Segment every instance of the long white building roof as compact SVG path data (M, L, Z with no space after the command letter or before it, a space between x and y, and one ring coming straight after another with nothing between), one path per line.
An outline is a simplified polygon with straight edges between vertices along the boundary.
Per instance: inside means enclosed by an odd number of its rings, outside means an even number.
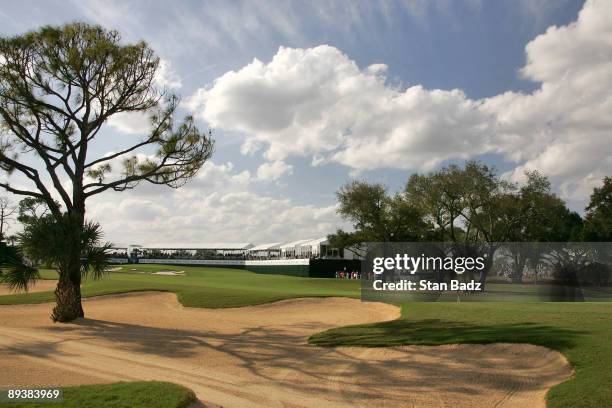
M251 243L159 243L147 245L139 245L131 244L130 247L138 247L146 249L173 250L202 250L206 249L213 250L239 250L260 251L278 249L290 249L300 247L315 247L319 245L328 243L326 237L322 237L317 239L305 239L289 242L284 244L279 242L254 245ZM112 248L128 248L127 244L115 244Z
M157 243L159 244L147 245L143 245L143 248L148 249L172 249L195 250L200 249L223 250L245 250L253 247L253 244L249 243Z
M250 250L248 251L259 251L276 249L280 249L281 243L269 243L267 244L261 244L248 249Z
M310 239L302 239L304 240L300 240L287 243L280 246L281 249L288 249L300 246L312 240Z

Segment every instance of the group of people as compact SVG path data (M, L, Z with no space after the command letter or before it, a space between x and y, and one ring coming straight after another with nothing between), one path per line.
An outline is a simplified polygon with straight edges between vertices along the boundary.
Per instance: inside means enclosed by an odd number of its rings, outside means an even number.
M359 271L354 270L350 271L347 271L346 268L342 270L340 270L335 272L335 278L340 279L359 279L360 275Z

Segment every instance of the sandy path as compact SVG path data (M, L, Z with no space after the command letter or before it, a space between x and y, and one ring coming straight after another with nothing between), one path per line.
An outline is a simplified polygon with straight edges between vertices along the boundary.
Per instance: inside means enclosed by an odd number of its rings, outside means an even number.
M29 288L29 292L37 292L54 291L57 285L57 280L43 280L39 280ZM0 284L0 295L18 294L24 292L16 292L10 289L8 285L4 284Z
M51 305L0 306L0 387L65 385L133 380L163 380L182 384L194 390L203 403L228 407L334 407L367 406L420 407L531 407L544 406L545 390L571 376L571 369L562 355L544 348L527 345L457 345L438 347L413 346L375 349L351 348L326 349L309 346L306 339L310 334L335 326L392 319L398 317L398 309L389 305L340 298L300 299L238 309L199 309L183 308L172 293L139 293L87 299L84 305L89 318L73 324L54 325L47 319Z

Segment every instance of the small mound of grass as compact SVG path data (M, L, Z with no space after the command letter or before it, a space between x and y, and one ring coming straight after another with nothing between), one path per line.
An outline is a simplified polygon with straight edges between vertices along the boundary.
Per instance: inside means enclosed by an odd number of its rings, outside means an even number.
M148 381L146 382L121 382L110 384L87 385L71 387L63 387L63 401L58 403L40 402L5 403L1 405L13 408L47 408L51 407L66 408L160 408L185 408L196 400L194 392L182 386L165 382Z
M608 302L513 303L475 302L452 303L438 302L415 302L403 305L401 318L394 321L334 328L311 336L309 340L311 344L326 347L348 346L375 347L406 345L420 345L512 343L528 343L547 347L563 353L575 370L576 376L552 388L547 395L548 408L567 407L598 408L611 405L612 397L612 377L609 370L612 365L612 304Z

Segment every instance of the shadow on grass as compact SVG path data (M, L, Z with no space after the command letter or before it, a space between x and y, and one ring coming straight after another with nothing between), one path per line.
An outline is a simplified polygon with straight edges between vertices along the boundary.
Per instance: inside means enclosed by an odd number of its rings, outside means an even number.
M467 343L474 344L503 343L526 343L544 346L558 350L562 350L574 347L576 337L587 333L581 331L573 330L547 325L532 323L494 324L482 325L438 319L430 319L415 321L400 320L364 325L348 326L329 330L313 335L308 339L311 344L324 347L354 346L369 347L378 347L402 345L434 345Z

